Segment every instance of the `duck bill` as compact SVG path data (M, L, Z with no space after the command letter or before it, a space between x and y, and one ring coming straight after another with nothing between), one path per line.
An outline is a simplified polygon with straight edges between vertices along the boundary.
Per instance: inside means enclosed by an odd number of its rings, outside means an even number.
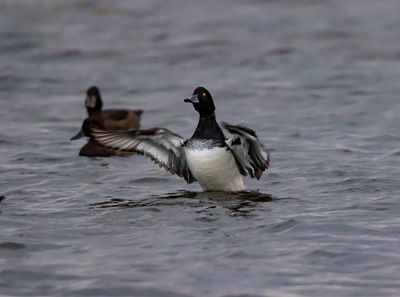
M87 96L85 100L85 106L89 108L94 108L96 105L96 98L93 96Z
M194 103L199 103L199 100L197 95L198 94L194 95L189 99L189 98L184 99L184 102L189 103L196 104Z
M82 131L81 129L77 134L70 139L71 141L79 139L85 136L83 132Z

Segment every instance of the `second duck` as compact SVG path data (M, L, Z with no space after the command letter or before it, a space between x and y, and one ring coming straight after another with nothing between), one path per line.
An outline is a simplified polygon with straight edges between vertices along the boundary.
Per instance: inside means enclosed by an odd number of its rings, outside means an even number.
M99 89L95 86L91 86L86 93L85 105L88 117L85 119L84 123L89 120L97 126L108 131L114 131L138 129L140 126L140 118L143 112L142 110L109 109L105 110L102 109L103 103ZM79 156L96 157L120 156L131 155L133 152L123 152L101 146L96 143L92 140L90 140L80 149ZM71 140L75 140L85 136L89 136L82 128L76 135L71 138Z

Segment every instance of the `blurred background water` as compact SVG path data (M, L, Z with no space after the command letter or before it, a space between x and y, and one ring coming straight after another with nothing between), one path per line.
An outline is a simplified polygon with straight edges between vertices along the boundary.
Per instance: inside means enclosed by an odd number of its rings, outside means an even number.
M399 102L400 50L399 1L395 0L295 0L170 1L152 0L130 1L0 0L0 296L298 296L400 296L400 290L400 191ZM200 193L198 184L189 185L155 166L143 157L92 159L77 157L84 140L70 143L69 138L77 132L85 115L83 104L86 89L93 84L100 86L106 107L144 108L143 127L162 126L190 138L197 122L197 116L191 106L181 103L199 84L209 88L216 101L218 119L252 127L271 152L272 166L260 181L246 180L248 190L255 191L244 195L221 195Z

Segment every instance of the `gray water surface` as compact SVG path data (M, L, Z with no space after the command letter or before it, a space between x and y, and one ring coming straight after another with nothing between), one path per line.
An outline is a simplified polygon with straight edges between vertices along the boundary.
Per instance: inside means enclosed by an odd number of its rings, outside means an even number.
M0 7L0 296L252 296L357 296L400 296L400 184L400 78L400 2L396 0L328 0L324 1L302 0L165 1L157 0L126 1L2 0ZM94 83L100 87L107 107L142 108L144 127L162 126L188 138L192 135L198 118L192 107L182 102L199 84L209 88L215 98L218 120L252 127L271 152L271 167L260 181L245 179L249 193L236 194L203 193L197 184L187 185L184 180L165 172L141 156L90 159L78 157L78 151L85 141L70 142L69 138L77 132L85 115L83 104L85 90Z

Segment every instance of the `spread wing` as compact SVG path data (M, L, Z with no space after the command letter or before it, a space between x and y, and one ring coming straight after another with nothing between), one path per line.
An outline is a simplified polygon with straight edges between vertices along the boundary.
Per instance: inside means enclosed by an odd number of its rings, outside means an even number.
M154 128L143 130L113 131L107 131L90 124L87 129L90 138L100 145L115 150L127 152L135 152L147 156L156 164L172 173L184 178L189 183L196 181L189 168L186 160L183 147L185 140L180 136L166 129L160 128Z
M262 173L269 167L269 160L270 160L268 151L264 149L263 145L259 141L255 131L246 127L230 125L226 123L222 123L223 127L229 131L234 137L226 141L227 146L231 149L239 167L241 174L245 176L248 174L253 178L261 179Z

